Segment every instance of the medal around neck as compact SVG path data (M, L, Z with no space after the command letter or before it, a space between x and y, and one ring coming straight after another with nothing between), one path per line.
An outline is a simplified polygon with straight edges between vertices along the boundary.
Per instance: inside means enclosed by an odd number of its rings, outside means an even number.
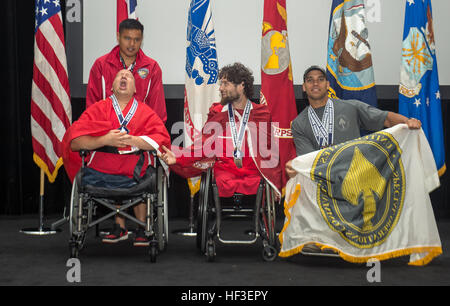
M234 161L234 162L238 168L242 168L243 164L242 163L242 152L236 148L233 153Z
M122 125L119 129L120 132L127 132L125 133L129 134L129 131L126 126Z
M235 148L233 154L234 162L238 168L242 168L242 159L243 155L240 149L242 145L244 138L245 130L249 119L251 108L251 102L248 100L244 110L239 129L239 133L238 134L236 123L235 121L233 108L231 104L228 104L228 115L230 126L232 137L233 144Z

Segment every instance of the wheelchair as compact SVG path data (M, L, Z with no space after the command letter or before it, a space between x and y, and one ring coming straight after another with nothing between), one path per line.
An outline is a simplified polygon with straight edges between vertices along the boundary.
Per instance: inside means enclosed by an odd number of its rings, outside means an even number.
M274 192L270 186L262 178L259 184L255 202L254 208L246 208L241 206L242 200L245 195L236 193L232 196L233 204L229 205L222 205L219 195L217 185L215 181L212 168L208 168L208 171L202 173L199 194L199 205L197 215L197 230L196 243L202 254L206 255L207 261L211 262L215 260L216 254L216 243L229 244L247 245L256 243L260 237L263 245L262 254L262 258L266 261L273 261L277 257L279 247L276 241L278 241L275 230L276 221L275 200ZM250 239L236 240L222 238L221 226L222 222L226 218L243 218L254 220L253 230L251 230L249 235Z
M154 151L148 153L153 154L156 168L149 166L146 173L138 183L130 188L120 188L112 189L96 187L89 185L83 184L83 173L86 168L86 159L90 152L83 149L80 153L82 160L82 166L73 182L70 204L69 227L70 237L69 244L70 258L78 258L81 250L84 246L88 229L96 227L96 233L99 237L99 224L119 214L137 224L145 227L145 234L149 240L149 251L150 261L154 263L158 254L166 249L168 241L168 207L167 190L168 178ZM146 222L141 221L127 213L127 209L143 202L147 204ZM110 153L118 153L115 148L108 147L95 150ZM110 212L100 217L96 216L98 208L105 208ZM141 159L145 158L142 150L134 154L141 154Z

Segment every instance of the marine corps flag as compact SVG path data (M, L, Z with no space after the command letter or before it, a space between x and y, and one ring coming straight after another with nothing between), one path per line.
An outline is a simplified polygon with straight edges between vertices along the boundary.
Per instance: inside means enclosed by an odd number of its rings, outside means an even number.
M190 146L196 137L201 137L201 130L206 121L209 109L212 104L220 101L219 86L217 82L218 76L218 65L216 47L215 33L210 4L210 0L192 0L188 12L187 38L185 76L184 126L185 140L185 147ZM188 178L188 183L192 196L199 190L200 184L200 178Z
M264 0L264 11L262 31L261 52L261 93L260 91L261 104L267 104L271 111L273 125L272 133L278 141L279 146L280 162L279 166L282 170L282 186L284 187L288 179L284 170L286 162L296 157L295 147L293 141L291 129L291 123L297 115L295 96L293 86L293 76L289 49L287 29L287 23L286 0Z
M363 0L333 0L331 10L329 26L329 35L327 55L327 77L330 83L329 96L341 99L354 99L362 101L376 107L377 105L377 100L372 62L372 58L371 49L368 37L368 30L365 24L366 14Z
M446 171L441 106L441 99L439 85L432 15L431 0L424 1L407 1L406 6L405 19L403 37L400 81L399 92L399 112L407 117L414 117L421 121L423 129L432 149L440 177Z
M410 130L404 123L388 129L304 155L295 159L292 166L299 173L288 182L286 189L285 214L285 224L279 236L282 245L280 256L285 257L300 253L306 244L313 243L323 248L330 248L336 251L340 257L349 262L366 262L372 258L383 260L400 256L410 255L410 265L425 265L442 253L441 243L430 200L429 193L439 186L439 178L431 150L422 130Z

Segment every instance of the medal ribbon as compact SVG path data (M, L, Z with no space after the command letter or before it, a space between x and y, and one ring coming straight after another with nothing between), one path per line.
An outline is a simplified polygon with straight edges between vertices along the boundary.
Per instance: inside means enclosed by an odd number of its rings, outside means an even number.
M120 60L122 64L124 69L130 70L132 73L136 64L136 61L134 61L128 68L126 65L121 55L119 53Z
M333 143L334 125L334 107L332 101L328 100L326 104L323 116L322 121L320 120L312 107L308 107L308 116L313 133L320 148L322 148L330 145Z
M112 101L112 104L119 122L121 126L121 130L122 128L124 129L128 132L129 131L125 128L134 115L137 109L138 105L137 99L133 99L133 103L130 109L125 117L123 115L118 102L117 99L114 94L110 96L110 97Z
M232 133L232 137L234 148L239 151L241 149L244 136L246 127L248 122L251 109L251 102L248 100L246 105L244 111L241 122L240 123L239 132L239 136L236 127L235 117L234 115L233 108L231 103L228 104L228 115L230 124L230 128ZM234 156L237 158L242 158L242 156Z

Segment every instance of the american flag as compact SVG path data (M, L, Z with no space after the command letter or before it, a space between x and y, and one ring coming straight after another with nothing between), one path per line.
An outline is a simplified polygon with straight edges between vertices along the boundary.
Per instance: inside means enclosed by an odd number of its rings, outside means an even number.
M33 158L36 163L47 175L50 182L54 182L59 168L62 164L61 142L66 130L70 126L72 114L65 49L65 44L61 10L59 0L36 0L35 38L34 49L34 59L31 104L31 122L32 144L34 153Z
M138 19L137 16L136 12L137 0L117 0L117 33L119 30L119 25L123 20L128 19Z

